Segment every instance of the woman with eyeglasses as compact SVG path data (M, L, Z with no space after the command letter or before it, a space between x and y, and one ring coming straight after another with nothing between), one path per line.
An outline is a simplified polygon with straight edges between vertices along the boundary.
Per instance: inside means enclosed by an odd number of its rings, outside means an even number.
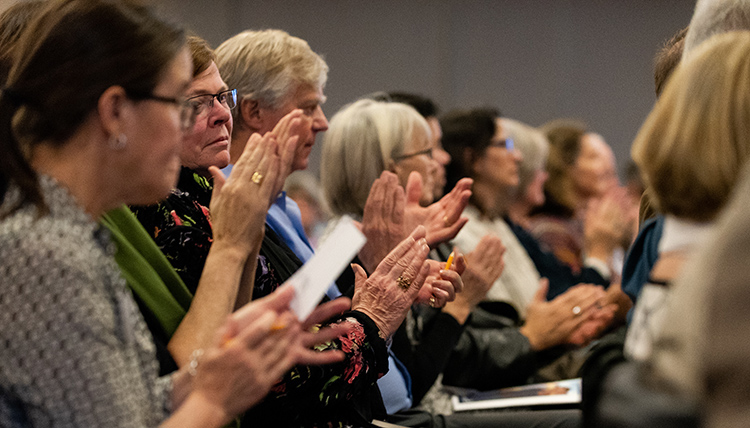
M159 377L150 335L113 257L122 250L113 246L112 237L97 221L105 212L125 203L146 203L164 198L177 179L182 132L190 125L192 112L184 101L191 79L191 63L182 30L155 17L150 9L132 1L50 0L24 31L13 52L12 66L0 97L0 318L0 427L116 426L121 427L172 426L220 427L263 397L274 381L295 363L318 364L340 360L342 356L305 349L315 342L289 311L291 288L245 307L220 321L220 327L192 364L169 376ZM244 185L239 180L222 183L223 192L248 194L243 199L270 201L279 162L273 142L262 146L255 138L237 165L244 171L261 171L270 178L267 185ZM254 260L261 238L251 231L261 230L265 210L250 213L244 256ZM338 329L316 336L323 342L342 332ZM284 328L271 329L275 322Z
M167 199L159 204L142 207L132 207L133 211L178 273L192 294L196 291L203 267L199 261L204 259L210 247L212 236L205 231L211 231L209 212L212 178L208 167L224 168L229 162L229 146L233 123L231 113L236 104L236 91L227 88L219 73L214 60L213 52L205 41L192 35L187 39L193 62L193 78L187 92L187 102L190 108L190 125L182 140L180 151L180 177L176 187ZM186 245L190 248L190 254L185 254ZM197 254L202 249L203 255Z
M485 356L502 354L502 358L508 360L507 371L498 377L498 369L487 374L495 382L506 382L506 386L524 382L530 373L526 368L534 357L526 354L513 335L480 336L466 330L471 314L503 270L503 245L496 236L488 236L468 258L470 262L456 252L454 269L461 274L463 288L455 290L455 298L447 302L442 298L413 305L409 314L394 336L391 349L397 359L386 376L378 382L389 416L388 421L403 426L418 426L428 420L437 427L472 426L549 426L574 426L578 416L576 412L507 413L457 414L441 416L448 410L436 404L433 393L428 393L444 369L457 357L477 371L488 367ZM413 183L416 176L424 183L419 198L424 206L433 203L432 175L436 172L428 151L434 143L425 119L410 106L399 103L362 99L344 107L332 117L323 141L322 174L321 181L327 201L335 216L349 215L359 218L366 217L378 198L373 195L382 192L387 183L405 188L406 193L417 190ZM397 386L401 378L408 378L411 384L411 397L400 396ZM435 414L407 409L416 405L436 410ZM443 263L433 262L443 268ZM463 182L472 182L466 177ZM471 221L464 226L471 227Z
M562 354L566 345L583 345L597 335L612 319L614 308L609 305L599 307L605 294L601 288L590 285L575 285L581 280L536 245L535 252L530 252L508 215L519 181L519 164L522 158L516 150L496 110L492 109L454 110L440 118L444 147L453 159L446 169L448 186L468 176L474 180L472 198L464 213L470 220L453 241L463 251L482 251L482 237L489 235L499 236L506 248L504 255L505 268L471 319L465 336L473 338L472 342L484 344L477 347L456 348L444 373L443 384L482 389L493 389L527 382L539 368ZM547 301L548 284L554 282L567 291L554 299ZM549 280L539 280L542 275Z
M117 258L156 344L161 375L165 375L196 360L196 352L209 344L215 331L232 311L251 300L252 282L243 272L251 272L256 257L250 257L240 265L232 262L231 281L220 281L216 279L228 274L226 265L216 259L234 260L235 242L242 247L254 241L248 238L246 244L226 237L242 236L239 218L245 215L229 204L214 208L222 211L211 216L209 207L212 202L213 180L209 167L223 168L228 164L232 119L230 111L236 104L236 91L229 89L219 75L212 51L206 41L196 36L189 36L186 43L193 63L193 76L185 95L184 124L186 128L180 147L180 170L178 182L167 198L158 204L143 206L131 206L132 213L125 208L106 213L103 222L113 233L119 247L131 250L130 257L121 252ZM259 220L255 234L262 240L263 224ZM267 205L255 202L259 211L267 211ZM155 271L156 277L143 275L142 270ZM213 234L213 225L228 232ZM267 136L259 144L270 145ZM209 259L215 241L214 256ZM142 236L144 228L148 237Z

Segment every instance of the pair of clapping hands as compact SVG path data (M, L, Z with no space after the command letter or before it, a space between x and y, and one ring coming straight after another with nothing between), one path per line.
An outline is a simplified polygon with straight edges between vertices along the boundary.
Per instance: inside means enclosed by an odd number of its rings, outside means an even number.
M460 274L465 270L465 260L462 254L457 254L452 269L445 270L445 263L425 259L431 247L454 237L468 220L460 216L470 197L472 180L466 179L459 181L452 191L437 202L423 208L419 203L422 187L421 176L414 171L410 176L405 190L401 187L395 174L385 171L373 184L364 208L360 229L367 238L367 242L359 253L359 258L365 269L357 265L353 266L356 278L352 309L365 313L377 324L384 336L389 336L398 328L413 303L428 303L434 307L442 307L456 298L456 294L464 290ZM364 269L373 273L368 279Z
M528 305L525 322L520 331L529 339L532 349L541 350L563 344L582 346L599 336L611 323L617 310L617 305L608 303L607 292L600 286L588 284L578 284L550 301L546 299L549 284L547 278L542 278L538 289L532 302Z
M216 334L214 343L200 354L200 358L194 359L188 367L181 370L179 376L191 379L190 394L182 404L192 408L200 408L206 414L215 415L211 420L221 426L261 400L278 380L296 364L315 365L328 364L344 359L344 353L336 350L321 352L311 349L314 345L327 342L350 331L350 324L336 324L313 332L312 327L336 315L348 310L351 302L346 298L337 299L317 307L305 321L300 322L290 310L290 304L295 293L292 286L282 286L276 292L248 304L232 314Z
M302 124L302 110L297 109L292 111L280 120L272 131L262 135L256 133L251 135L242 154L233 168L231 178L226 178L217 167L213 166L209 168L214 180L214 189L210 205L214 241L228 242L241 248L256 242L263 236L265 217L271 205L279 195L287 178L291 174L293 162L299 141L299 128Z

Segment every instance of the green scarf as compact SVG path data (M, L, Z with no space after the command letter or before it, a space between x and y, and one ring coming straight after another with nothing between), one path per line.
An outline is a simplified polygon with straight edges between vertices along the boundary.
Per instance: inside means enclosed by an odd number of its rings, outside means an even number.
M187 312L193 297L169 262L128 207L124 205L102 216L101 224L108 228L117 247L115 258L124 278L134 294L141 299L159 322L167 338L172 336Z

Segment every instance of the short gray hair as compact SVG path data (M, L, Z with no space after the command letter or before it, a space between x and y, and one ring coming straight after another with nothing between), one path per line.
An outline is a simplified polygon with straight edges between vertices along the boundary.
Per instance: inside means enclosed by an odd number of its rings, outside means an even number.
M523 193L532 181L536 172L541 170L545 170L547 159L549 152L549 142L544 134L539 130L526 124L516 120L507 118L500 118L502 126L508 136L513 139L515 148L522 154L523 159L519 166L519 177L518 194Z
M405 104L384 102L367 99L363 99L345 106L333 116L323 140L321 167L321 181L327 203L333 214L338 216L346 214L361 216L372 184L397 156L403 155L404 146L412 137L415 130L421 127L429 137L430 132L426 121L414 108Z
M693 49L714 35L739 30L750 30L750 1L744 0L698 0L685 39L683 58L687 57Z
M328 66L321 56L312 51L308 43L281 30L270 29L258 31L245 31L234 36L222 43L215 51L221 76L229 88L237 89L239 100L249 98L258 102L263 108L278 109L299 85L307 85L316 89L323 89L327 80ZM235 108L233 112L235 124L239 123L240 108Z

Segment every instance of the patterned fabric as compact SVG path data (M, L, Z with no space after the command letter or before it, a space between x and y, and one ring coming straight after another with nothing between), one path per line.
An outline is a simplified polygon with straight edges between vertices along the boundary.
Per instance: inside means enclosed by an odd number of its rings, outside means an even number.
M213 238L209 210L212 186L209 180L189 169L182 167L180 174L178 184L166 200L158 204L142 207L130 207L135 215L170 262L192 294L196 291Z
M246 418L253 426L298 427L326 427L365 426L375 416L384 417L379 391L375 385L376 381L388 371L388 358L384 340L378 336L378 328L367 316L352 310L328 322L331 323L352 323L355 331L319 347L318 350L342 350L346 355L345 361L327 366L296 366L277 383L266 398L247 413ZM302 264L293 253L271 229L266 228L266 237L261 247L261 253L255 278L254 299L270 294L292 275Z
M378 409L380 400L375 383L388 369L385 341L378 336L378 328L366 315L355 312L349 312L331 321L353 323L356 331L318 349L340 349L346 353L346 359L338 364L323 366L299 366L292 369L272 390L266 399L248 412L246 418L252 426L296 427L301 426L342 427L349 424L364 425L372 418L372 408ZM187 168L183 168L176 188L165 202L152 206L131 208L193 294L196 290L212 241L211 221L208 208L212 187L210 182ZM266 234L262 244L255 276L254 299L270 294L292 275L302 264L281 238L266 224Z
M157 426L168 414L172 380L157 377L158 370L150 335L113 259L114 248L107 232L78 206L72 196L51 178L41 177L42 191L50 212L37 219L37 210L28 205L0 222L0 326L0 416L0 427L39 427L136 427ZM19 197L18 189L10 188L5 206Z

